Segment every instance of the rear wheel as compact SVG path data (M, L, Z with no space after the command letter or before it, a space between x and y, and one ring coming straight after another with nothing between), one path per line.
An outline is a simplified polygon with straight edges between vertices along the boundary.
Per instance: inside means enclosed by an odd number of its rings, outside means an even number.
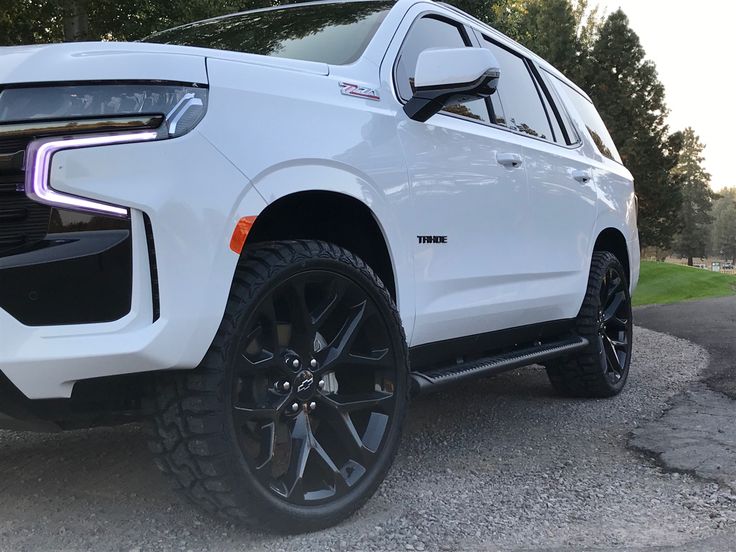
M238 269L223 323L200 368L162 386L152 445L159 466L172 476L190 499L211 511L249 522L256 521L282 533L314 530L334 524L354 512L374 493L389 469L397 449L407 401L407 356L405 340L396 309L383 284L362 261L344 249L320 242L277 242L248 251Z
M624 387L627 380L631 358L632 344L632 319L631 300L625 271L616 257L608 252L595 252L592 260L587 292L576 323L578 333L589 340L590 346L577 356L551 362L547 366L548 376L555 390L564 395L595 398L616 396Z

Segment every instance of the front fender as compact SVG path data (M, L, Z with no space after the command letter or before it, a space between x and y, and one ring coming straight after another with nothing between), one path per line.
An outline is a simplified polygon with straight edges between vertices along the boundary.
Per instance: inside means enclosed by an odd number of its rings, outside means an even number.
M396 278L397 300L408 338L413 325L414 296L411 292L413 279L411 256L408 247L409 240L403 235L401 221L397 213L408 213L410 208L408 194L383 190L367 175L356 169L341 163L327 160L313 159L283 163L268 169L253 178L252 184L269 205L287 196L303 192L319 191L338 193L355 199L366 205L373 215L380 229L387 247Z

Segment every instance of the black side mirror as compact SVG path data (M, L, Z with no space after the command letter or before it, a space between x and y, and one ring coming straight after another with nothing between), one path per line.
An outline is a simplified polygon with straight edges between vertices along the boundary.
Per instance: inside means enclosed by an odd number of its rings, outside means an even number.
M418 58L414 82L414 95L404 107L405 112L411 119L423 123L450 103L462 103L489 96L495 93L500 75L500 68L494 55L486 48L454 48L452 49L431 49L423 51Z

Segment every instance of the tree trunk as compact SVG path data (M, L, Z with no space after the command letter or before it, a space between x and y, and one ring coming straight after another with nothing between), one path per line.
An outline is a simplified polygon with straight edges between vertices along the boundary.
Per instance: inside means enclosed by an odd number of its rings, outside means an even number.
M89 25L88 10L89 4L88 0L63 0L63 17L64 39L67 42L81 41L89 39Z
M688 266L693 266L693 258L692 256L688 256Z

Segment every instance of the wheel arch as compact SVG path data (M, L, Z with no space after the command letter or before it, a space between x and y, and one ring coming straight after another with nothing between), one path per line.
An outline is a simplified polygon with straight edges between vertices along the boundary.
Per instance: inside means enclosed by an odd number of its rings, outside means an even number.
M621 231L615 228L608 227L599 233L594 246L593 251L607 251L615 255L624 268L628 280L631 281L631 270L629 252L626 239Z
M377 216L367 204L350 195L334 191L318 190L296 191L279 198L271 203L258 215L247 237L245 248L255 243L278 240L303 239L311 239L327 241L349 250L357 255L371 267L387 287L393 299L397 301L397 280L393 261L387 238Z

